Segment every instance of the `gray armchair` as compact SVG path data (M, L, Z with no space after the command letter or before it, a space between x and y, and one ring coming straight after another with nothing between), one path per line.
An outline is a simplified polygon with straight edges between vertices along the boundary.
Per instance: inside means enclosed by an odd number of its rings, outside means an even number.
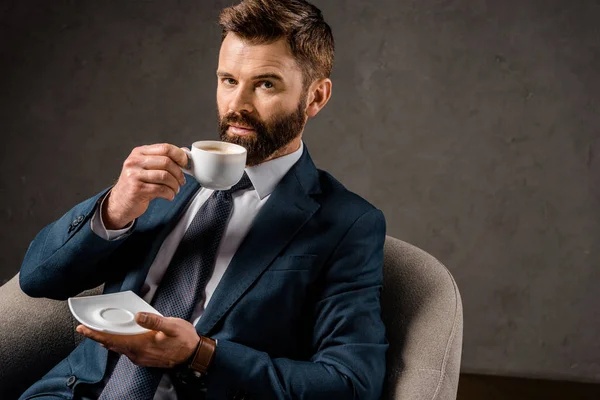
M450 272L436 259L421 249L399 240L388 236L385 244L384 273L382 299L382 314L390 347L387 354L387 376L383 399L388 400L456 400L460 370L463 332L462 302L458 288Z
M384 285L382 296L383 316L390 344L387 363L388 371L384 399L409 400L448 400L456 398L461 358L463 321L461 300L457 286L447 269L432 256L413 246L388 236L385 244ZM30 298L21 291L16 276L0 288L0 397L7 400L16 398L29 386L69 353L82 338L73 330L77 324L72 318L66 302ZM96 288L81 295L99 294L102 288Z

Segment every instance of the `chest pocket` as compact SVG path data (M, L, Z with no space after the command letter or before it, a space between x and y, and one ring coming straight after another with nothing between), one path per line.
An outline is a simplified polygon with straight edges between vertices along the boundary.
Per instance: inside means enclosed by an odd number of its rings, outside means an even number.
M277 257L272 264L266 271L267 272L295 271L303 271L311 269L311 267L315 265L317 261L317 255L308 254L306 255L289 255Z

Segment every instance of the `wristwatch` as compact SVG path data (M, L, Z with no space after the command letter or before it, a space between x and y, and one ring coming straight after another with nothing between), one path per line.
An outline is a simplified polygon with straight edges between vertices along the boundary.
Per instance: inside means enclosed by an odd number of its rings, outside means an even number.
M216 341L208 337L200 336L199 342L195 352L191 358L188 367L193 371L195 376L201 376L205 375L214 357L216 349Z
M192 390L201 391L205 390L204 385L204 380L200 378L205 376L216 351L216 341L206 337L201 336L196 349L189 359L185 362L173 368L171 372L173 377L175 378L174 383L177 383L181 390ZM179 384L183 384L182 388Z

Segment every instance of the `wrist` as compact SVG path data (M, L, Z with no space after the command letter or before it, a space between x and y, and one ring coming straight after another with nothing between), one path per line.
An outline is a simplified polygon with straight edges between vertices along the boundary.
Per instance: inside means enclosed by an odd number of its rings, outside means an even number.
M182 365L188 367L190 366L194 358L201 340L200 336L196 334L196 339L193 343L193 346L185 353L187 353L187 357L185 359L181 364Z
M119 215L115 208L115 200L113 196L112 189L107 195L105 200L102 205L101 215L102 217L102 222L107 230L117 230L122 229L130 223L128 219L123 217Z

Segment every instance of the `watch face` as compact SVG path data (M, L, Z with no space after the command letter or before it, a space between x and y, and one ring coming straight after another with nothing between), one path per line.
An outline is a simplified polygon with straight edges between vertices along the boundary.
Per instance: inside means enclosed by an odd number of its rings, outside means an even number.
M201 378L204 374L201 373L197 371L190 369L192 374L196 377L194 378Z
M207 389L203 377L198 372L191 369L188 365L183 364L174 368L170 373L171 381L177 394L177 398L184 399L205 399L202 395L207 393Z
M178 367L177 367L173 374L171 374L174 379L178 384L188 386L188 387L203 388L204 385L203 374L190 368L191 367L183 365Z

